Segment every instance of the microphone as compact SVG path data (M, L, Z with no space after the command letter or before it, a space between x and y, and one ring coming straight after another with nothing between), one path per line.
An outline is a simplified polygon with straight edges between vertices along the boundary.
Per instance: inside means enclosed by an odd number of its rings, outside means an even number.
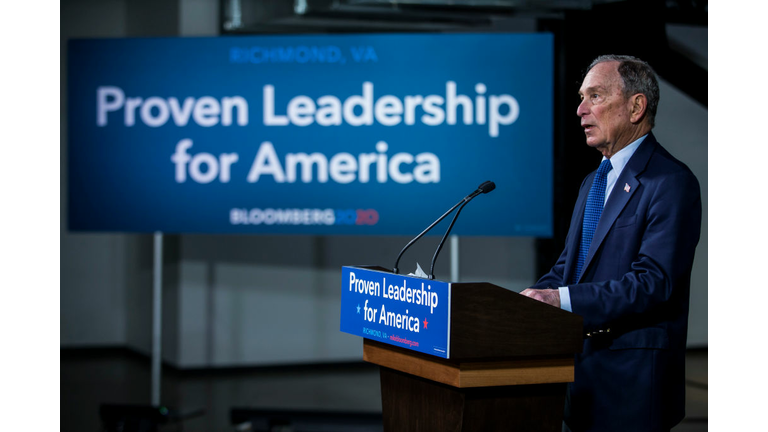
M443 247L444 243L453 227L460 213L466 204L478 195L488 193L494 190L496 186L492 181L486 181L479 186L478 189L464 199L447 230L437 248L432 260L429 279L434 280L434 268L438 255Z
M459 206L463 206L479 194L483 193L487 193L495 189L495 183L487 181L480 185L477 189L465 197L459 202L452 207L407 244L401 251L398 256L394 265L393 272L395 274L399 274L398 264L402 256L408 248L423 236L452 212ZM437 252L439 251L448 233L445 234ZM455 222L456 218L455 216L448 231L450 230ZM434 268L434 258L431 266ZM434 279L433 272L430 278Z

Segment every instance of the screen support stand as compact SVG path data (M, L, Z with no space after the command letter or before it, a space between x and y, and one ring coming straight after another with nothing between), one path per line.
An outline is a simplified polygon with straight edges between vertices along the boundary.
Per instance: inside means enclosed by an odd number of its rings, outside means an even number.
M450 235L451 253L451 282L459 282L459 239L458 235Z
M152 388L151 401L152 406L157 407L160 405L161 371L161 349L162 315L162 269L163 233L158 231L154 233L154 253L153 276L153 314L152 337L152 349L151 384Z

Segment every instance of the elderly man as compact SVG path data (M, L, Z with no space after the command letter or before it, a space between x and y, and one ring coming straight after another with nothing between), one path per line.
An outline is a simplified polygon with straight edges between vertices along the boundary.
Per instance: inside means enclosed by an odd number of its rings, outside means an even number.
M589 146L601 152L603 156L600 167L583 181L572 217L564 250L550 272L522 294L583 316L585 336L582 353L575 358L575 382L569 385L566 401L564 429L576 431L649 431L668 430L684 417L684 357L686 345L691 270L701 224L701 201L698 181L689 169L665 150L651 133L659 99L658 81L649 64L633 57L609 55L597 58L590 66L579 92L581 100L577 110Z

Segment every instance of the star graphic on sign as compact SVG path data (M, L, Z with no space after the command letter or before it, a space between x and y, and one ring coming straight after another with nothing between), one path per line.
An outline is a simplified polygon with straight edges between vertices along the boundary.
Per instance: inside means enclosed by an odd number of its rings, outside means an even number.
M360 306L358 303L357 308L357 312L359 315L360 311Z
M424 328L427 329L428 322L425 317L424 322Z

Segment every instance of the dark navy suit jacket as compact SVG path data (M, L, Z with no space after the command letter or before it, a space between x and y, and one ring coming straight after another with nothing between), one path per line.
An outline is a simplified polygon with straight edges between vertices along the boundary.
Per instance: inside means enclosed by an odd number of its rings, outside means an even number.
M583 317L585 336L583 352L575 357L575 382L569 385L565 413L566 424L574 431L646 431L667 430L684 418L684 358L686 345L691 271L701 225L701 199L698 181L689 169L660 146L653 135L649 134L636 150L620 175L607 201L595 232L581 277L576 283L567 284L575 268L585 205L595 172L587 176L582 184L572 217L564 251L550 272L541 278L533 288L553 288L569 286L572 311Z

